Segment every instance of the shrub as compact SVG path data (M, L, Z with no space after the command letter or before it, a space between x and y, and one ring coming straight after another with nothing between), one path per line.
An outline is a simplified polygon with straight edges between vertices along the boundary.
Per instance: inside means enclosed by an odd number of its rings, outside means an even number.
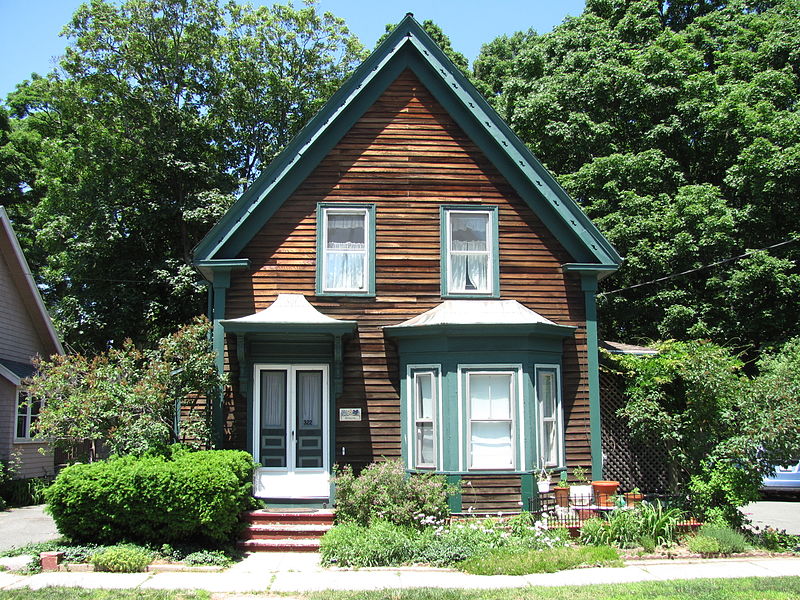
M219 566L226 567L231 565L233 561L229 556L222 551L218 550L203 550L188 554L183 560L184 563L188 565L200 565Z
M800 551L800 536L787 533L785 530L780 530L770 527L766 527L763 531L759 531L757 527L753 534L754 543L758 545L766 550L775 552Z
M723 554L730 554L743 552L749 548L748 544L743 534L724 525L712 524L705 524L699 529L699 537L707 537L716 540L719 546L719 552Z
M696 535L688 539L687 546L690 551L704 555L716 554L720 552L720 544L716 539L703 535Z
M397 525L418 527L440 524L450 514L447 502L447 486L445 478L441 475L425 474L407 475L400 461L385 461L372 464L365 468L358 477L354 476L352 468L348 465L338 470L335 478L336 494L336 517L339 522L351 522L366 526L375 521L384 520Z
M455 521L448 527L443 527L433 531L427 532L419 539L414 557L416 561L431 564L437 566L445 566L452 565L472 556L505 545L508 536L504 537L502 528L496 527L496 522L490 519L482 520Z
M415 545L413 539L416 531L384 521L376 521L367 528L354 523L337 525L325 534L321 540L320 549L322 562L355 567L386 566L403 564L411 559Z
M582 525L580 531L580 542L585 545L599 546L612 545L611 533L608 521L596 517L586 520Z
M522 575L536 573L554 572L581 566L622 566L617 550L607 546L583 546L581 547L565 547L542 550L514 551L505 548L493 550L487 553L473 557L462 562L459 567L469 573L483 575Z
M238 513L254 505L251 494L253 462L249 454L239 451L210 451L190 452L177 449L170 458L153 456L139 458L128 456L90 464L74 465L63 470L46 493L49 509L61 533L77 541L90 539L102 543L113 543L123 540L146 543L161 543L194 539L220 542L232 538L238 528Z
M152 559L152 555L148 552L140 548L128 546L115 546L104 550L92 556L91 561L96 570L120 573L132 573L145 571Z
M657 500L655 503L644 502L633 509L619 509L611 511L607 519L592 518L583 523L580 536L582 543L590 545L615 545L621 548L630 548L640 544L646 549L661 545L671 544L675 540L677 524L681 517L681 512L675 508L667 509Z

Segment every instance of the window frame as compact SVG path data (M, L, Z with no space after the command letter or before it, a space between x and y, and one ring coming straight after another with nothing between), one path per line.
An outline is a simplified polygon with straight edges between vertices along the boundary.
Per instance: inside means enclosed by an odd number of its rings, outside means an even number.
M441 365L435 364L422 364L418 365L409 365L407 369L406 384L407 388L406 397L406 406L408 411L407 424L407 446L408 451L407 464L409 469L416 470L438 470L442 468L443 453L440 415L442 414L442 388ZM419 451L417 433L417 425L420 421L418 414L417 380L419 375L430 375L432 379L431 388L434 394L432 409L433 413L430 421L433 425L433 445L434 461L430 464L419 463Z
M534 390L537 413L537 430L539 441L537 445L538 461L542 468L565 468L565 438L564 417L562 395L562 380L559 364L534 364ZM546 462L544 400L540 393L539 377L540 373L551 373L554 377L554 384L553 388L555 392L554 405L554 415L551 421L556 425L557 463Z
M39 402L38 411L34 414L33 408L36 401L30 398L28 391L22 388L16 388L15 399L14 422L14 443L23 443L36 441L31 433L31 428L38 418L41 411L41 402ZM25 419L25 428L26 437L21 437L18 435L19 431L19 420L21 417ZM24 415L20 414L21 404L26 403L25 411Z
M443 298L499 298L499 240L498 207L485 205L441 205L440 210L440 254L441 294ZM486 291L458 291L450 289L449 275L451 270L450 237L450 225L451 215L457 213L480 213L488 215L489 219L487 230L487 248L486 252L488 257L487 278L489 286Z
M520 418L525 415L524 404L524 398L523 369L521 364L497 365L482 365L458 365L458 374L459 438L461 442L461 447L459 453L459 470L463 472L515 472L519 466L526 464L524 431L520 429ZM485 375L509 375L511 384L510 410L511 414L511 464L507 466L488 467L484 466L472 467L472 459L471 434L472 430L471 407L469 392L470 385L469 380L472 374ZM480 422L487 422L482 418Z
M369 297L375 295L375 205L362 203L318 203L316 216L316 296L352 296ZM328 214L357 214L362 213L364 220L365 244L364 285L363 289L325 289L327 262L326 258L327 232Z

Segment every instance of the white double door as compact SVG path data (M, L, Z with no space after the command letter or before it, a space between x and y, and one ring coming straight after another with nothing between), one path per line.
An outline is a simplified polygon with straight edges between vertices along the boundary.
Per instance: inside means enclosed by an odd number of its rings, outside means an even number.
M330 493L329 470L329 377L327 365L258 364L254 368L253 448L255 461L261 465L256 471L254 479L254 496L264 498L287 499L327 499Z

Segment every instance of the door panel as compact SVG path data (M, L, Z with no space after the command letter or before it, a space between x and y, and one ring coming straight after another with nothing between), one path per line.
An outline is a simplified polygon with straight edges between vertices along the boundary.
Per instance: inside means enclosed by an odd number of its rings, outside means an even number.
M287 445L286 441L287 423L287 372L283 370L261 370L260 375L261 425L260 436L260 464L266 467L276 467L283 468L287 467Z

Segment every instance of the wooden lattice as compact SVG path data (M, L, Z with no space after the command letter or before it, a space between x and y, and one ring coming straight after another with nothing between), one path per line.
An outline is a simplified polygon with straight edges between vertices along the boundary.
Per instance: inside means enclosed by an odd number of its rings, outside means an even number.
M668 481L663 451L657 440L641 441L633 439L624 419L617 415L617 411L625 405L624 385L621 375L601 370L600 376L601 398L602 446L604 461L604 478L620 481L620 489L624 491L637 487L646 492L666 492Z

